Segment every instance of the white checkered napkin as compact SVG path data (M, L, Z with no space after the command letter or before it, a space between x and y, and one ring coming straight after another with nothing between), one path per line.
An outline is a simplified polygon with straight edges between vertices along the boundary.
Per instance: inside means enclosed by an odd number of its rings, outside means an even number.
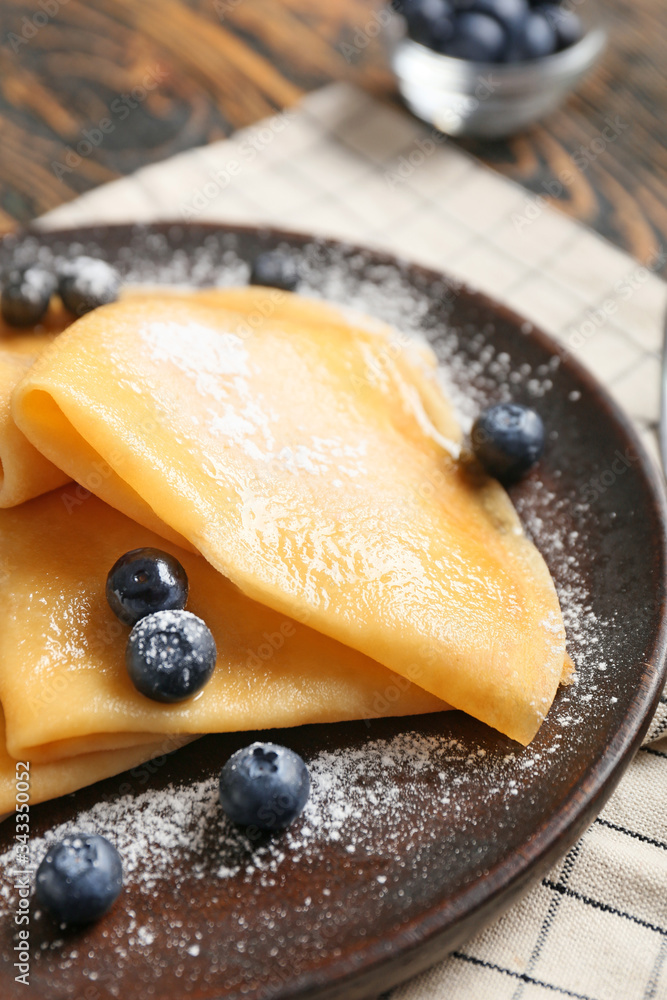
M604 811L568 854L509 912L430 971L390 993L391 1000L543 1000L550 995L595 1000L665 1000L667 990L667 741L642 749Z
M660 740L667 740L667 688L662 696L657 710L654 716L644 741L645 744L654 742Z
M589 231L493 173L414 120L345 85L334 85L309 96L297 110L237 133L232 139L180 155L96 190L42 218L42 226L182 218L279 226L316 232L392 250L432 267L443 268L508 304L552 333L597 374L634 420L649 451L657 458L658 390L662 319L667 301L667 288L657 276ZM667 1000L667 699L664 695L643 747L600 817L563 860L503 917L427 973L390 993L390 1000L544 1000L560 996L592 1000Z

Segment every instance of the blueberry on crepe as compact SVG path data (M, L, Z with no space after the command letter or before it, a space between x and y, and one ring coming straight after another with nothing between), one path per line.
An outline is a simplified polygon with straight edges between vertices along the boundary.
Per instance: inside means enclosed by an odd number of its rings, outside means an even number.
M512 403L501 403L488 408L475 419L471 434L473 451L488 473L505 482L515 480L528 471L541 456L544 446L544 428L542 420L535 410L526 406Z
M184 609L188 599L188 581L186 572L180 562L167 552L151 547L144 547L129 551L120 557L109 572L106 585L106 596L112 611L124 624L133 625L142 618L157 611Z
M183 610L157 612L142 618L134 627L128 640L126 651L126 664L132 682L141 693L152 700L169 703L182 701L193 696L208 682L214 669L217 655L215 640L206 624L196 616Z

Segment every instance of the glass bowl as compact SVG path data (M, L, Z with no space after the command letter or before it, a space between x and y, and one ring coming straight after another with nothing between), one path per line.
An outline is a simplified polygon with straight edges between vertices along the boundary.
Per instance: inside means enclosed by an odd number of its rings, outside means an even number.
M392 66L402 98L412 112L444 133L452 135L467 135L483 138L500 138L519 131L553 111L588 72L600 56L606 44L606 30L594 0L586 0L575 7L584 25L584 33L579 42L557 53L524 63L476 63L438 53L407 37L405 18L390 9L383 26Z

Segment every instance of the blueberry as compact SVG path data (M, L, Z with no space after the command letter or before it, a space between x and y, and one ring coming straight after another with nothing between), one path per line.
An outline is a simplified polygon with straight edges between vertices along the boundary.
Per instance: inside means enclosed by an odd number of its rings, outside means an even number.
M250 284L276 288L287 291L293 291L297 288L299 277L297 268L292 258L279 250L261 252L255 259L251 267Z
M533 409L519 404L501 403L484 410L476 419L473 425L471 435L473 452L489 474L507 482L514 480L526 472L541 456L544 446L544 427L541 418Z
M153 700L166 703L183 701L198 692L209 680L215 667L217 652L214 638L205 623L195 615L183 610L167 610L154 613L140 619L131 631L126 648L126 665L132 682L141 693Z
M86 256L81 256L68 262L61 268L59 278L59 293L66 308L79 317L98 307L116 301L120 287L120 276L114 267L102 260Z
M112 611L124 624L133 625L142 618L158 611L183 609L187 603L188 593L188 581L186 572L178 560L168 553L155 548L145 547L129 551L120 557L109 572L106 584L106 596Z
M412 0L405 10L409 34L412 39L428 47L440 51L453 35L452 7L449 0Z
M477 13L482 13L496 19L505 31L505 43L497 58L498 61L513 61L521 37L524 24L530 10L528 0L468 0L467 8Z
M524 23L518 43L518 54L521 59L528 60L542 58L553 53L557 46L557 40L555 32L545 15L537 10L528 15Z
M510 30L521 24L530 10L527 0L469 0L464 8L479 13L485 13L495 18L506 28Z
M583 37L583 25L578 15L573 11L554 3L539 4L536 10L545 17L555 34L559 51L577 43Z
M301 757L293 751L277 744L257 742L234 753L224 766L220 776L220 799L223 810L234 823L244 826L253 826L267 831L285 828L302 812L310 793L310 779L307 767Z
M460 58L477 62L496 62L502 59L506 48L508 37L507 33L496 18L484 13L479 13L472 11L465 11L456 16L453 37L442 49L446 54Z
M87 923L98 919L109 910L121 891L122 885L122 865L120 857L114 846L103 837L95 834L73 833L49 848L37 871L36 880L36 897L41 906L49 910L60 923L73 924Z
M10 325L16 327L32 326L40 322L44 316L56 287L55 277L48 271L38 265L33 265L22 270L16 269L9 273L3 285L1 300L1 310L3 319Z

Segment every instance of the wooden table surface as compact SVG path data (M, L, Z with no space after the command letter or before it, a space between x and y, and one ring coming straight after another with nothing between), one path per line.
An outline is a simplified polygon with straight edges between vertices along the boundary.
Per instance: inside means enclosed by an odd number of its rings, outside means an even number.
M306 91L333 80L348 79L392 100L396 95L380 42L363 43L379 0L0 0L0 226L6 229L29 220L95 186L189 147L210 142L294 102ZM667 19L663 0L601 0L611 27L610 46L596 70L561 110L523 134L506 141L465 143L466 147L492 167L554 203L645 263L667 245L667 89L664 70L667 59ZM113 126L84 158L67 155L73 149L106 118ZM132 98L132 89L145 87L142 101ZM565 170L572 179L562 184Z

